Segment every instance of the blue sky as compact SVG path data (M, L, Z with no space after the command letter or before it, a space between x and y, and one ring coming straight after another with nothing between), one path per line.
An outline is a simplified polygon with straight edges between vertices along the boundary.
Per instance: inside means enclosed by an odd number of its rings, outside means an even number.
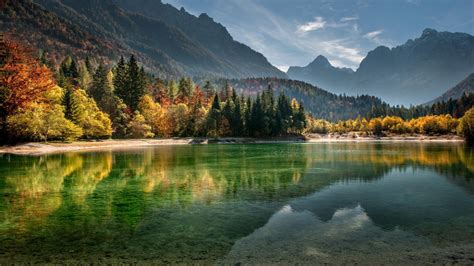
M224 25L235 39L264 54L272 64L284 70L289 66L297 65L304 66L311 62L316 56L321 54L327 57L332 64L341 67L350 67L355 70L369 51L380 45L391 47L399 45L419 36L425 28L432 28L441 31L464 32L474 35L474 0L325 0L163 0L178 8L183 7L189 12L195 15L206 13L216 21Z

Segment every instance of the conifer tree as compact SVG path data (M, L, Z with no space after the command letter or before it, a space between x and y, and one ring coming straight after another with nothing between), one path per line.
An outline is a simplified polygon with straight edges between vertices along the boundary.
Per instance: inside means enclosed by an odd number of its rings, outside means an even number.
M123 100L129 98L129 92L127 86L127 67L125 63L125 61L123 57L121 57L115 69L114 77L113 82L114 88L114 92L119 98Z
M168 97L172 100L174 100L176 97L178 91L178 87L175 81L174 80L170 80L168 84Z
M205 83L204 87L203 87L206 98L209 99L215 94L215 91L212 85L209 80L206 80Z
M107 77L107 71L104 66L100 64L95 73L93 77L92 85L89 91L89 95L95 100L100 109L109 113L112 111L113 106L111 106L112 102L112 90Z

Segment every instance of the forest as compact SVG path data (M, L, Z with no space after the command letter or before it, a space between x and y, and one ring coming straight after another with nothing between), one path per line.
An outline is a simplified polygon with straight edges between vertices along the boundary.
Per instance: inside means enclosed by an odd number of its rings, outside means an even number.
M321 104L300 96L309 92L305 87L292 91L267 82L266 87L250 93L236 85L235 81L213 82L205 80L199 85L190 78L162 80L147 73L133 55L125 60L122 56L115 66L108 66L93 58L78 59L68 56L57 66L50 62L44 52L35 57L35 51L10 38L0 38L0 134L2 143L14 143L26 141L70 141L78 139L179 137L265 137L299 135L307 133L342 133L357 131L375 135L391 134L463 134L468 141L472 141L474 125L473 95L466 95L458 100L451 100L429 106L409 107L391 107L374 97L366 96L365 106L353 107L344 110L352 116L357 113L357 118L347 120L321 115L317 112L306 112L304 105L309 102L310 110ZM356 97L343 96L331 96L342 106L351 101L360 104ZM350 110L366 110L355 113Z

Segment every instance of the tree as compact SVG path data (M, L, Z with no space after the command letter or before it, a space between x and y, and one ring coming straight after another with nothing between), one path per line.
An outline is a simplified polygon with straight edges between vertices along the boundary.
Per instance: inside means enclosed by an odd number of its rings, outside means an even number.
M382 135L383 130L383 126L382 119L378 118L375 118L370 120L369 125L370 128L373 133L374 134L378 136Z
M215 94L215 90L209 80L206 80L205 83L204 87L203 87L206 98L209 99Z
M8 133L5 124L8 116L12 115L27 109L34 104L42 103L46 101L46 95L55 88L55 83L51 71L45 66L40 64L30 56L29 51L15 41L9 40L2 40L0 44L1 57L0 62L0 134L5 141Z
M95 102L92 98L88 97L86 92L81 89L76 89L72 94L71 101L72 109L72 113L71 118L74 123L79 126L83 129L83 136L86 138L106 138L112 136L112 125L109 116L103 112L99 110Z
M162 135L160 131L160 124L162 119L163 121L164 117L164 113L160 105L159 104L154 102L151 96L147 95L146 95L141 98L139 106L139 110L145 119L146 123L151 126L151 131L156 135Z
M89 95L93 98L101 110L105 111L110 114L115 106L112 98L113 94L107 75L108 73L104 66L100 64L95 73L93 79L92 84L89 91Z
M191 79L189 78L181 78L179 82L177 95L179 102L186 102L188 99L192 94L194 85Z
M304 110L304 107L300 104L298 104L298 108L295 110L294 111L293 120L293 124L294 132L298 133L296 134L301 134L306 127L307 123L306 118L306 114Z
M130 110L123 102L120 98L116 97L114 101L116 106L113 113L112 112L111 116L113 123L113 137L118 138L123 138L127 137L128 133L128 125L130 122L132 118L133 114Z
M137 62L134 56L132 55L129 60L127 67L127 87L129 91L129 95L127 98L123 99L126 104L133 110L137 110L139 101L144 94L146 85L144 69L139 67Z
M139 67L137 62L134 56L132 55L126 65L122 56L119 61L115 70L114 83L115 91L114 89L116 95L123 100L124 103L133 110L137 110L140 99L146 92L146 77L144 69Z
M24 109L19 110L7 118L7 127L10 133L10 136L17 140L30 140L37 141L60 140L73 141L82 135L82 129L65 118L64 113L64 107L60 105L63 91L60 87L56 86L45 94L46 101L39 103L37 102L30 105Z
M139 111L135 111L133 118L129 123L128 126L128 136L132 138L152 138L155 136L154 135L151 131L151 127L147 124L145 119L143 115L141 115Z
M125 99L129 98L129 93L127 85L127 68L123 57L121 57L118 62L116 67L115 67L113 83L114 87L114 93L121 99Z
M73 83L75 83L76 79L79 77L79 73L76 61L70 56L66 56L64 60L62 62L60 66L60 73L65 77L68 79Z
M243 136L244 132L243 116L242 109L241 99L237 97L236 98L234 102L234 111L231 120L231 124L230 126L232 131L232 135L235 136Z
M170 80L168 84L168 96L173 102L178 92L178 87L175 81L174 80Z
M466 141L471 146L474 142L474 107L471 107L464 115L461 119L460 128L460 130Z
M251 136L255 136L259 137L264 135L265 131L265 123L264 112L261 100L261 96L257 95L255 102L252 106L250 122L249 129L249 133Z
M221 121L221 116L222 116L221 112L220 101L218 93L216 93L213 98L212 105L210 110L208 114L207 123L206 121L207 132L209 136L217 137L219 134L219 128Z
M79 138L82 134L82 129L71 122L64 117L63 107L61 105L57 104L50 106L39 104L33 104L33 105L22 111L8 117L7 122L7 127L12 134L11 135L17 140L30 140L37 141L62 140L71 141Z

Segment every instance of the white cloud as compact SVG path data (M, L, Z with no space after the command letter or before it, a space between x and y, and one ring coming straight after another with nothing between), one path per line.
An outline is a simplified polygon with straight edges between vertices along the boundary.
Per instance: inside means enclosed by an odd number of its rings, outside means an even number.
M369 32L368 33L364 35L364 37L371 40L375 40L379 35L383 33L383 30L379 30L375 31Z
M328 41L321 42L321 47L325 53L333 57L338 59L332 59L333 62L337 62L339 66L345 65L340 62L349 61L351 66L356 66L360 64L364 57L359 49L355 48L356 47L351 47L342 40L332 40Z
M359 18L355 16L356 17L345 17L341 18L340 22L341 21L342 22L355 21L359 19Z
M315 20L302 25L298 25L297 28L297 32L300 33L304 33L308 32L313 31L324 28L326 24L326 22L323 17L315 17Z

